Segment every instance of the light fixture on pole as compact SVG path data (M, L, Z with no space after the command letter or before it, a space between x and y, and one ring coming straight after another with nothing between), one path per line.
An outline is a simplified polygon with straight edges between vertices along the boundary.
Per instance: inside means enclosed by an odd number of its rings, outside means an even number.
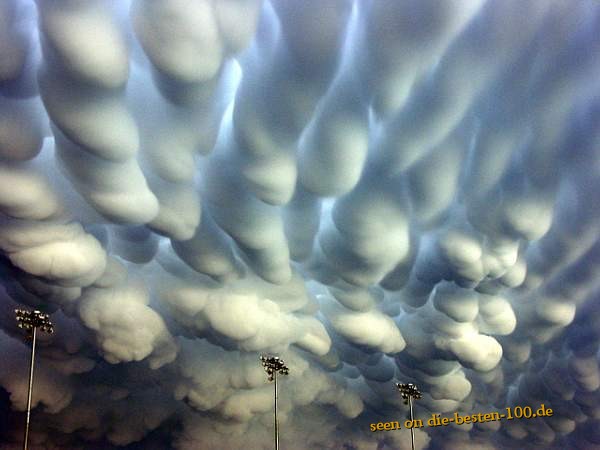
M411 383L407 383L403 384L399 383L396 383L396 387L401 394L405 404L409 404L410 413L410 417L411 423L414 423L413 410L412 403L413 399L421 399L422 395L417 386ZM411 426L411 438L412 450L415 450L414 431L414 427Z
M279 450L278 422L277 417L277 401L278 397L277 382L277 374L288 375L289 373L289 369L285 364L283 360L276 356L269 356L261 355L260 357L263 367L267 374L269 381L274 381L274 428L275 450Z
M32 339L32 347L30 365L28 394L26 420L25 432L24 437L23 450L27 450L28 446L28 440L33 383L34 370L35 354L37 331L38 328L47 333L54 333L53 325L49 319L49 315L36 310L30 311L19 309L15 309L16 319L19 327L27 331Z

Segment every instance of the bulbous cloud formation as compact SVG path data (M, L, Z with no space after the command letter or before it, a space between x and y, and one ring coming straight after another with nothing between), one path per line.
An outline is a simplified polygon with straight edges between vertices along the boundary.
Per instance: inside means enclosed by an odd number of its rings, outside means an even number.
M116 448L232 450L273 448L273 390L259 361L260 354L280 355L291 373L278 379L282 449L394 450L411 448L407 430L371 432L370 423L404 420L408 411L393 383L415 383L424 394L415 404L415 416L426 421L433 413L469 415L522 406L553 408L553 417L422 428L415 431L419 449L588 448L600 447L600 226L600 4L594 0L108 0L2 0L0 6L0 415L12 426L0 439L0 448L19 448L27 396L28 345L14 319L15 307L48 311L57 333L39 334L31 441L42 448Z

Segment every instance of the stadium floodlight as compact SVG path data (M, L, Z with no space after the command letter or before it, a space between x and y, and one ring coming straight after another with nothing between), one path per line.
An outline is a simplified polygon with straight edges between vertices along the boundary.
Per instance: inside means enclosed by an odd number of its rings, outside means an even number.
M411 423L414 423L413 410L413 404L412 406L413 399L421 399L422 395L415 384L409 383L396 383L396 387L401 394L405 404L409 405ZM414 431L414 427L411 426L411 438L412 450L415 450Z
M42 331L50 334L54 332L53 324L50 322L49 315L41 312L37 310L31 311L19 309L15 309L16 318L19 328L26 330L32 339L32 347L30 363L29 380L27 407L25 431L23 446L23 450L27 450L28 446L28 439L32 396L34 369L36 341L38 327Z
M275 450L279 450L279 437L278 430L277 407L278 394L277 381L277 374L285 375L289 375L289 369L285 364L284 360L276 356L271 356L261 355L260 358L264 369L268 376L268 381L274 381L274 428Z

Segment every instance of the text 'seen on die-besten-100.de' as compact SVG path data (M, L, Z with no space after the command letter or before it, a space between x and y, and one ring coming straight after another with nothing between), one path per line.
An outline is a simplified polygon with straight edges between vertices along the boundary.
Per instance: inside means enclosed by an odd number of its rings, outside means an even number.
M535 411L529 406L521 407L522 406L508 407L505 409L505 413L494 412L488 413L481 413L462 416L456 411L452 417L443 417L438 413L434 413L427 421L428 427L446 426L452 423L459 425L496 421L504 419L509 420L525 418L526 419L531 419L539 417L551 417L554 411L543 404ZM370 423L370 429L372 432L379 431L390 431L402 428L399 421L393 421L391 422L386 422ZM416 419L412 421L409 419L404 422L404 428L420 428L424 427L422 419Z

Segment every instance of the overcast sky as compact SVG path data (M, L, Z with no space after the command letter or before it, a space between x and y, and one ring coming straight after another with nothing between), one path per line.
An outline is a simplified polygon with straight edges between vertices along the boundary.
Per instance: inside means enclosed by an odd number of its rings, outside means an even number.
M21 449L30 348L14 318L15 307L48 311L57 331L38 340L30 449L268 450L273 448L273 390L259 361L260 354L280 355L291 371L278 383L281 450L409 450L410 431L370 431L370 423L406 420L408 411L394 383L416 383L424 397L415 402L415 418L489 413L516 406L553 408L553 416L417 429L417 449L600 449L600 2L592 0L2 0L0 10L0 449Z

